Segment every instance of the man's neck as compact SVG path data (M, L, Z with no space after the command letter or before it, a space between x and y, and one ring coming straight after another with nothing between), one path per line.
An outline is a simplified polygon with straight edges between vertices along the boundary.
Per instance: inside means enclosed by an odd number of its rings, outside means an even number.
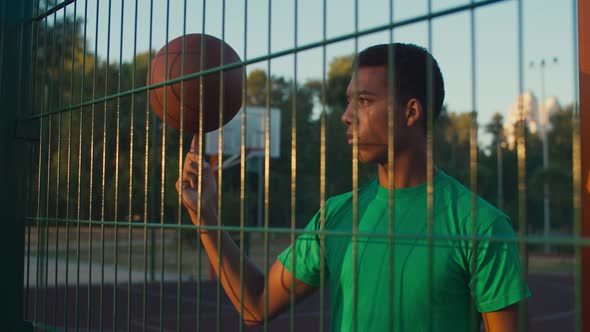
M405 188L417 186L426 182L427 180L427 160L425 151L419 149L411 151L404 151L404 153L398 153L395 158L393 173L393 188ZM379 182L382 187L388 188L390 187L389 178L389 167L387 162L378 164L378 172ZM439 172L436 166L433 164L432 169L433 175L435 175Z

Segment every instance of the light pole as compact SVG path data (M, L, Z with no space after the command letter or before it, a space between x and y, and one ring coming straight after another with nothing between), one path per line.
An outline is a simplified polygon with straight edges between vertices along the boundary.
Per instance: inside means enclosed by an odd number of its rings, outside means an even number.
M558 60L558 57L553 57L549 62L544 58L539 61L538 64L533 61L530 62L530 68L539 68L540 72L541 93L539 106L537 114L539 130L542 143L543 155L543 166L546 175L549 165L547 134L549 122L549 118L548 109L546 109L545 101L545 69L548 64L557 64ZM549 206L550 202L549 184L547 180L547 176L544 177L544 192L543 196L544 206L544 237L548 239L550 231L550 210ZM544 253L549 253L551 249L549 244L545 242L544 249Z
M503 139L498 141L496 145L497 151L497 168L498 178L497 182L498 202L498 208L500 211L504 211L503 185L503 156L502 158L503 149L506 145L506 143Z

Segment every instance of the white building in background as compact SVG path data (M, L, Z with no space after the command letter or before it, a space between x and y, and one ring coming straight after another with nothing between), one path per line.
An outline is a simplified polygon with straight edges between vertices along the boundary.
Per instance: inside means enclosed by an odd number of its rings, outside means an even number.
M522 108L522 114L527 122L529 131L533 134L538 132L541 137L543 137L551 130L550 115L560 109L560 105L555 97L550 97L540 106L535 96L529 91L522 94L515 102L510 105L503 127L509 149L513 149L516 142L516 133L514 129L514 126L520 119Z
M539 108L537 115L538 129L541 135L547 134L552 128L550 120L550 116L556 112L560 109L560 105L555 97L548 97L544 102Z

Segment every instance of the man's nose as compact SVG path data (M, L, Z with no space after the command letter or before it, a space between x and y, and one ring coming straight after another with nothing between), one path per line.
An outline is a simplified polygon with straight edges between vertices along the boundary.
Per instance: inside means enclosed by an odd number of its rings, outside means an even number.
M345 111L342 115L341 119L342 123L346 125L347 126L351 126L352 124L352 110L353 104L349 102L345 110Z

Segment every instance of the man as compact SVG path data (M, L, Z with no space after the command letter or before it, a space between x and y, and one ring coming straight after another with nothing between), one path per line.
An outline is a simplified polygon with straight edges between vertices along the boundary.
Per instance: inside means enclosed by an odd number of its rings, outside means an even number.
M211 261L216 262L221 259L221 271L217 271L226 292L238 310L243 306L243 320L250 325L260 324L265 318L270 319L289 307L292 291L298 300L318 289L321 275L330 287L331 319L330 326L332 331L464 331L477 330L482 318L487 331L516 331L518 326L517 303L531 296L527 286L522 280L517 249L514 243L485 240L515 236L508 218L480 198L476 199L476 209L473 215L473 193L437 168L427 169L426 142L427 111L429 107L434 118L441 112L444 96L443 78L437 63L426 50L415 45L395 44L373 46L359 53L356 60L357 68L346 91L348 106L341 119L348 128L348 143L358 138L358 157L361 162L377 164L379 177L358 189L358 220L353 219L353 194L349 193L333 197L326 202L325 219L323 224L318 212L305 229L309 231L333 231L351 235L325 235L324 249L317 232L304 233L281 254L268 273L268 288L264 283L264 275L250 261L244 265L243 296L240 302L240 282L239 251L225 231L221 236L221 258L218 252L217 232L202 231L200 237ZM201 220L197 219L198 156L192 152L187 155L183 178L176 187L183 190L184 203L195 225L216 225L216 188L210 167L204 163L203 170ZM393 174L389 174L388 159L388 109L394 113L394 156ZM432 220L428 218L427 172L433 173ZM394 94L391 100L388 69L394 69ZM389 193L393 194L394 214L390 219ZM389 52L393 52L395 68L388 68ZM388 236L391 226L395 236L392 243ZM354 221L359 235L352 236ZM357 114L357 126L353 126L355 109ZM266 314L263 306L267 295L268 301ZM469 238L474 235L480 238L477 242ZM388 189L393 181L395 190Z

